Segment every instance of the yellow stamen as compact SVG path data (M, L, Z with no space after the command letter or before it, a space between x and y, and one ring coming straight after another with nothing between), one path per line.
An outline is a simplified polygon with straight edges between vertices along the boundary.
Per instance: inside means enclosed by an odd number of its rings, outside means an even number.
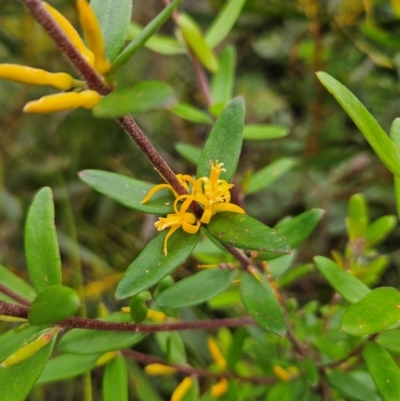
M145 367L145 372L149 375L172 375L176 373L176 368L162 364L154 363L155 364L150 364Z
M217 365L222 369L226 369L227 365L227 363L215 341L211 338L209 338L207 342L207 346L209 350L209 351Z
M96 16L93 10L87 2L86 0L77 0L76 4L78 11L80 20L89 48L93 53L95 57L94 66L97 71L104 75L110 70L110 64L105 54L105 45L99 24Z
M226 378L222 378L218 383L212 386L211 385L211 389L210 393L212 398L218 398L225 394L228 390L228 382Z
M190 377L186 377L178 386L174 391L171 397L171 401L181 401L193 385L193 379Z
M28 102L22 110L27 113L31 113L46 114L61 111L72 110L81 107L88 109L92 108L101 100L101 96L98 92L91 90L87 90L80 92L73 92L61 93L45 96L35 101Z
M74 81L73 77L66 73L51 73L42 69L38 69L20 65L8 64L0 64L0 78L6 79L17 82L22 83L38 85L49 85L61 90L70 90L74 85Z

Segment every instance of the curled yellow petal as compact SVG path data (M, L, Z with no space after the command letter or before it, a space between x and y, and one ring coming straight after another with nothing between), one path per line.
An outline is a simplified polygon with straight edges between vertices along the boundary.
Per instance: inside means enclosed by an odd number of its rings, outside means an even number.
M178 386L174 391L171 397L171 401L181 401L193 385L193 379L190 377L186 377Z
M47 3L43 2L43 4L46 9L51 15L68 38L76 48L80 52L82 56L89 65L94 66L95 59L94 55L85 45L78 33L75 29L65 17L55 9Z
M155 364L150 364L145 367L145 372L149 375L172 375L176 372L176 368L162 364L154 363Z
M80 92L73 92L61 93L45 96L35 101L28 102L22 110L27 113L31 113L46 114L61 111L72 110L81 107L88 109L92 108L101 100L101 96L98 92L91 90L87 90Z
M162 322L166 320L167 317L166 314L160 311L152 310L153 309L148 309L147 314L147 319L158 322Z
M20 65L8 64L0 64L0 78L22 83L38 85L49 85L61 90L70 90L74 85L74 81L73 77L66 73L51 73L42 69L38 69Z
M209 350L209 351L217 365L222 369L226 369L227 365L227 363L215 341L211 338L209 338L207 342L207 346Z
M233 212L237 213L244 214L245 212L242 208L234 204L230 203L227 203L223 202L225 203L220 203L215 206L215 210L218 211L226 211Z
M226 378L222 378L218 383L212 386L211 385L211 389L210 393L212 398L218 398L225 394L228 390L228 382Z
M89 48L93 53L95 57L94 68L104 76L110 69L110 64L105 54L105 45L99 24L96 16L93 10L87 2L86 0L77 0L76 4L78 11L80 20Z
M172 189L170 185L168 184L157 184L159 185L155 185L147 194L143 199L141 202L141 204L147 203L153 196L155 193L163 189Z

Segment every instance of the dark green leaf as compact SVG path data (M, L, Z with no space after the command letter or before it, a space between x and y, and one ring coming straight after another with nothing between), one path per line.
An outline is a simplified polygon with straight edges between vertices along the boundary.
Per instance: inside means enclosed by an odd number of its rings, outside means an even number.
M146 300L151 299L151 293L148 291L143 291L131 297L130 304L130 312L133 322L137 323L141 323L146 319L148 312L148 308L146 304Z
M34 289L27 283L2 265L0 265L0 282L8 288L24 298L29 301L31 301L36 297L36 293ZM10 299L11 303L15 303L15 301Z
M173 107L169 109L172 113L186 120L198 123L208 124L212 124L212 119L209 114L208 114L202 110L192 106L189 104L180 102Z
M318 72L317 75L321 82L336 99L348 114L363 134L380 159L393 174L400 176L400 150L390 139L374 118L354 95L345 87L331 76L323 72Z
M295 165L297 161L293 158L286 157L288 158L282 158L273 162L257 172L251 177L250 181L246 190L246 194L252 194L260 191L268 186L287 172L291 170Z
M128 362L128 366L130 374L130 378L134 384L135 392L135 396L136 394L138 400L143 401L162 401L166 398L161 397L157 391L157 389L152 382L150 382L147 376L142 373L142 369L139 368L133 361L129 360Z
M226 356L227 364L230 370L234 371L236 364L239 360L243 350L243 346L245 341L248 336L248 330L244 327L239 327L235 332L232 341L230 345Z
M146 335L142 333L123 332L86 329L72 329L63 336L58 345L59 350L66 353L87 354L94 354L127 348L141 341ZM131 322L131 318L130 314L117 313L100 320L112 322L120 322L127 323Z
M240 291L243 304L248 312L261 327L274 333L283 336L286 332L286 324L282 313L273 291L264 276L257 272L257 278L252 274L245 272L242 277Z
M390 128L390 137L393 142L397 148L400 148L400 118L396 118L393 122ZM400 218L400 177L395 175L394 180L394 185L396 201L396 202L397 213Z
M157 304L161 307L179 308L198 304L206 301L224 291L229 286L235 275L235 271L227 269L220 269L207 269L182 280L177 283L173 286L163 291L157 299Z
M350 306L344 313L341 319L340 324L341 329L348 334L356 336L362 336L380 332L385 330L395 323L400 320L400 294L398 290L388 287L381 287L369 292L366 296L356 303Z
M192 145L180 142L179 142L175 144L175 148L178 153L188 161L192 163L197 166L198 163L200 158L201 153L201 149L198 148Z
M38 192L29 210L25 227L25 248L26 256L30 278L37 293L52 285L61 285L61 263L56 233L54 218L54 207L52 193L50 187L45 187Z
M248 215L230 212L223 212L215 215L207 226L207 229L212 236L222 243L227 245L249 250L267 251L280 254L289 253L291 249L286 239L281 234Z
M202 177L208 177L210 173L210 161L217 161L224 163L225 172L221 174L220 178L229 182L236 170L241 150L242 144L244 120L244 102L242 98L236 98L229 103L223 111L214 125L202 151L196 174L197 178Z
M170 190L164 189L158 192L146 204L141 204L142 198L156 185L133 179L126 176L99 170L86 170L79 173L79 178L92 188L101 193L111 198L117 202L127 207L146 213L163 216L173 212L173 205L175 198Z
M96 365L97 359L102 355L98 354L81 355L77 354L63 354L49 360L38 380L35 384L41 384L64 380L78 376L94 368Z
M363 353L363 357L369 371L380 393L385 401L398 401L400 392L400 371L397 365L388 352L377 343L367 343L364 348Z
M205 35L205 39L208 45L212 48L216 47L220 43L221 43L231 30L236 22L240 14L244 4L246 0L229 0L228 2L227 0Z
M345 299L350 303L354 303L359 301L370 292L370 289L358 279L329 259L321 256L318 256L313 259L318 269L333 288Z
M105 43L106 49L106 55L111 62L116 58L123 48L127 33L127 30L130 22L132 10L132 0L91 0L90 5L93 9L97 17Z
M102 98L98 104L93 108L93 113L96 117L105 118L113 118L122 116L128 114L139 114L171 107L176 104L177 100L172 87L160 81L142 81L132 86L119 89Z
M28 314L29 323L33 325L48 324L54 324L74 315L80 307L80 300L76 291L71 288L59 285L54 285L45 289L35 298L30 307Z
M124 358L122 355L118 355L110 361L107 365L105 371L103 379L103 401L128 401L128 385L127 366Z
M253 124L249 125L244 125L243 140L262 140L279 138L284 137L289 134L289 128L282 126L278 125L264 124Z
M16 364L4 368L0 367L0 381L1 401L25 401L27 396L43 370L51 354L56 336L54 336L52 340L38 351L32 356Z
M141 32L124 50L116 59L113 63L111 68L110 73L114 73L132 57L154 34L170 17L174 11L183 0L173 0L170 5L169 5L149 23L146 26Z
M129 297L156 284L182 264L190 255L198 242L200 232L193 234L189 234L179 229L168 239L168 255L164 255L163 250L164 239L167 234L167 230L162 233L153 239L133 262L128 268L118 285L116 291L117 300Z

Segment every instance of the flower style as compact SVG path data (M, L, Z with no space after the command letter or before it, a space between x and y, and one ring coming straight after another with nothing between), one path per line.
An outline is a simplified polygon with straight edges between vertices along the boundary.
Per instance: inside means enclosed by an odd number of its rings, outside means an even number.
M43 5L57 23L61 29L89 65L102 75L104 75L110 70L110 64L105 55L105 49L104 42L97 19L93 10L87 2L87 0L77 0L77 7L82 27L88 43L89 48L87 48L78 33L65 17L47 3L43 3ZM0 64L0 78L22 83L41 85L49 85L61 90L70 90L75 87L82 88L82 82L74 79L72 76L66 73L53 73L43 70L20 65L8 64ZM24 108L24 112L31 113L39 113L43 114L60 111L75 109L79 107L90 109L94 107L101 99L101 95L95 91L91 90L84 90L77 92L62 92L57 94L45 96L35 101L29 102Z
M154 186L143 199L141 203L143 204L149 201L153 197L155 193L163 189L167 189L171 190L176 199L174 203L174 213L168 214L167 217L160 217L154 226L160 231L170 227L170 230L165 238L163 252L167 256L167 242L170 236L180 227L186 232L192 234L196 234L202 224L208 224L213 216L219 211L228 211L238 213L246 213L242 208L234 204L230 203L231 199L230 189L234 186L233 185L219 178L222 172L227 171L222 168L223 163L214 162L210 161L211 172L209 177L201 177L196 180L192 177L188 175L178 174L176 177L184 188L188 191L187 195L178 195L170 184L165 183ZM192 202L196 202L203 207L203 211L202 216L198 219L193 213L188 210Z

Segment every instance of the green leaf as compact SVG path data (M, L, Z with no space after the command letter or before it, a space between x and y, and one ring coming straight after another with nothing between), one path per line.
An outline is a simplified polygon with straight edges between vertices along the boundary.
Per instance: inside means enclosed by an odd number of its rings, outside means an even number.
M289 132L289 128L284 126L268 124L249 124L244 126L243 139L246 140L266 140L270 139L281 138L287 136Z
M25 401L30 391L43 370L51 354L54 344L56 336L54 336L52 340L38 351L32 356L16 364L4 368L0 368L0 378L1 400L4 401Z
M190 16L185 13L180 13L177 22L181 30L181 33L187 45L191 49L198 59L210 72L215 73L218 69L218 61L216 56L214 52L207 44L203 36L201 29L197 23Z
M130 304L130 312L133 322L137 323L141 323L146 319L148 312L148 308L146 302L147 300L151 299L151 293L148 291L143 291L131 297Z
M380 217L376 220L370 225L368 227L365 233L365 238L367 242L367 246L377 245L376 244L382 241L396 228L397 224L397 220L396 216L392 215L388 215Z
M51 188L45 187L38 192L29 210L25 227L25 251L30 278L37 293L52 285L61 285L61 263L57 239L54 217L54 207Z
M123 48L127 34L127 30L130 22L132 11L132 0L91 0L90 5L93 9L97 17L105 43L107 57L111 62L116 58Z
M94 354L127 348L139 342L145 337L144 333L123 332L103 330L81 329L72 329L63 336L58 344L58 348L61 352L81 354ZM116 313L100 321L131 323L131 314Z
M79 296L76 291L71 288L59 285L55 285L49 287L44 290L35 298L30 307L28 314L29 323L33 325L48 324L46 325L57 323L65 319L74 315L78 310L80 306L80 301Z
M242 302L247 311L261 327L274 333L281 336L285 335L286 331L286 324L282 313L273 291L264 276L256 272L253 274L257 274L257 278L252 274L245 272L242 277L240 291Z
M97 170L86 170L79 173L79 178L92 188L119 203L129 208L146 213L164 216L169 213L173 213L173 205L175 198L170 190L164 189L156 193L148 203L141 204L142 198L156 185L141 181L125 176L109 172Z
M356 194L350 197L348 207L348 217L346 218L346 222L348 234L350 239L354 240L365 236L369 221L366 197L362 194Z
M296 163L296 159L287 157L286 158L282 158L273 162L257 172L251 177L250 181L246 190L246 194L254 194L267 187L272 183L278 179L283 175L292 169Z
M232 98L233 94L235 74L236 60L236 50L233 45L229 45L225 47L221 53L219 60L219 68L217 72L212 76L210 89L211 93L212 103L214 105L222 105L223 108Z
M157 304L161 307L180 308L198 304L206 301L214 297L228 288L235 275L235 271L228 269L207 269L182 280L177 283L173 286L163 291L157 299Z
M102 355L98 354L81 355L77 354L63 354L49 360L41 375L36 383L38 385L72 378L80 375L94 368L98 359Z
M5 286L24 298L29 301L31 301L36 297L36 293L34 289L27 283L2 265L0 265L0 282ZM10 299L10 302L15 303L16 301Z
M397 365L388 352L378 344L372 342L366 344L363 351L363 357L368 370L380 393L385 401L398 401L400 392L400 371Z
M390 128L390 137L393 142L397 148L400 148L400 118L396 118L393 122ZM394 180L394 185L396 201L396 207L398 216L400 217L400 177L395 175Z
M235 332L233 338L226 355L227 364L230 370L234 371L236 364L239 360L243 350L244 343L248 336L248 331L246 327L239 327Z
M192 105L183 102L179 102L173 107L169 109L172 113L186 120L198 123L207 124L211 124L212 120L211 116L202 110L192 106Z
M329 259L321 256L318 256L314 258L315 265L321 273L333 288L346 300L351 303L355 303L359 301L370 292L370 289L358 279Z
M241 150L243 137L244 115L245 111L244 106L244 100L239 97L231 101L224 109L216 122L213 126L209 136L203 148L197 169L196 178L204 177L208 177L210 173L210 161L214 162L217 160L223 163L226 171L221 174L220 178L229 182L236 170Z
M175 105L177 100L172 87L160 81L142 81L131 86L119 89L102 98L98 104L93 108L93 113L96 117L105 118L111 118L120 117L127 114L141 114L152 111L171 107Z
M363 134L380 159L392 173L400 176L400 150L390 139L374 118L354 95L344 86L332 77L324 72L318 72L317 75L321 82L336 99L344 109Z
M156 284L177 268L190 256L198 241L200 232L193 234L188 234L179 228L168 240L168 254L164 256L163 249L164 239L167 234L167 230L154 238L133 262L128 268L117 287L115 295L117 299L127 298Z
M103 401L128 401L128 385L127 366L124 358L122 355L118 355L110 361L107 365L105 371L103 379Z
M234 246L243 249L250 250L267 251L280 254L289 253L291 249L287 241L282 235L255 219L245 214L229 212L221 212L212 217L211 222L207 225L207 229L212 236L222 243L229 246Z
M221 43L231 30L236 22L246 1L247 0L229 0L228 2L227 0L205 35L205 39L208 45L212 48L216 47L220 43Z
M124 50L120 55L116 58L111 67L110 74L114 73L123 65L147 42L164 23L168 20L174 11L179 5L183 0L173 0L167 7L152 20L146 26L141 32Z
M356 336L362 336L377 333L385 330L395 323L400 320L400 292L394 288L386 287L381 287L370 292L363 298L349 307L344 313L341 319L340 324L341 329L348 334Z
M192 163L197 166L198 163L201 155L201 149L198 148L192 145L180 142L179 142L175 144L175 150L183 157L188 161Z
M400 353L400 330L389 330L379 334L378 339L377 337L376 342L385 348L392 352L396 353Z
M129 360L128 362L128 366L130 374L130 380L134 383L135 395L137 395L137 399L141 401L162 401L166 399L162 397L157 391L157 387L151 382L150 382L148 378L142 371L133 361Z

